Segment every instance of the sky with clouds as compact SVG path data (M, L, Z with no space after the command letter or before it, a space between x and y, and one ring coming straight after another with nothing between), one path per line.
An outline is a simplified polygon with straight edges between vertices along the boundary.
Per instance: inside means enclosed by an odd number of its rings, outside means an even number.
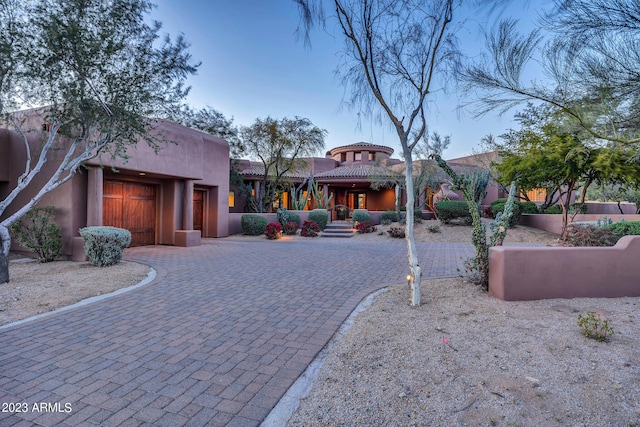
M156 6L151 17L163 23L163 32L173 36L182 32L191 44L190 50L194 59L202 62L197 75L189 79L192 89L187 101L195 108L210 106L233 120L236 125L250 126L258 117L306 117L316 125L327 130L326 149L362 141L393 147L397 158L401 150L397 136L386 121L381 124L345 107L343 100L348 96L335 75L343 43L337 28L331 24L324 30L311 32L311 46L306 46L296 33L299 23L298 9L291 0L155 0ZM460 101L456 96L436 91L429 106L429 129L451 137L451 144L443 156L449 159L471 154L478 149L481 138L487 134L500 135L512 126L512 114L500 117L493 113L476 120L472 111L457 109ZM476 13L459 32L461 45L467 54L474 56L480 53L484 44L482 35L478 28L484 27L496 17L479 17ZM527 1L513 1L510 8L502 13L502 17L514 15L521 19L525 29L537 12Z

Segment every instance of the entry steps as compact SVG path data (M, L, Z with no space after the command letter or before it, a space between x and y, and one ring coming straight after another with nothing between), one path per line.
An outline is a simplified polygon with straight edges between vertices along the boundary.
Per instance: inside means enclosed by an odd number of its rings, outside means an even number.
M333 222L328 224L320 236L325 237L332 237L349 238L354 236L355 231L351 222Z

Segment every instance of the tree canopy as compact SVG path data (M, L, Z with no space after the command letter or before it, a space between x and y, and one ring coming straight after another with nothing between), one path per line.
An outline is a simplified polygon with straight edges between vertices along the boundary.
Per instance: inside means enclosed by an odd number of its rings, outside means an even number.
M307 165L301 158L307 156L313 156L324 148L324 141L327 131L316 126L308 119L299 117L276 119L269 117L263 119L259 118L250 126L240 128L240 137L245 154L262 162L263 175L261 188L256 189L256 206L260 212L269 212L275 200L276 191L283 186L287 172L303 168Z
M181 35L174 40L167 36L161 37L161 23L147 19L154 5L147 0L33 0L0 0L0 114L3 126L16 131L22 138L27 161L17 184L0 203L1 216L20 193L40 175L44 164L52 159L54 153L61 155L51 176L39 178L39 187L31 201L3 219L0 225L0 239L6 244L9 238L7 228L41 199L47 193L70 179L84 162L107 152L115 157L126 158L127 148L144 139L156 149L160 148L161 137L153 137L149 132L153 119L167 117L180 108L189 88L184 85L186 78L196 72L198 65L192 61L187 42ZM41 133L42 141L37 153L32 151L26 134L40 129L42 123L48 124L48 131ZM38 122L26 120L39 114Z
M470 65L461 75L470 91L481 92L479 114L494 110L505 112L521 102L532 101L543 102L573 117L580 126L595 138L625 144L637 144L640 140L640 2L628 0L555 0L553 8L542 15L539 28L526 35L518 33L518 20L506 19L487 34L487 54L481 62ZM536 60L543 65L542 74L534 82L523 82L523 71Z

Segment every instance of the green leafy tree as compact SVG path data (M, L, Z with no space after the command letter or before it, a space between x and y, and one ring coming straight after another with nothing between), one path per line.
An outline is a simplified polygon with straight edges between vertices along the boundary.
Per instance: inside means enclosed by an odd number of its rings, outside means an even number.
M631 159L629 150L619 146L597 144L593 137L576 125L575 121L558 112L545 107L530 107L515 117L521 125L520 129L511 131L502 136L505 143L495 143L502 161L495 166L501 183L516 181L522 193L537 188L545 188L548 194L557 194L562 210L563 227L562 236L566 236L566 228L579 209L569 219L569 208L575 191L580 190L579 200L584 203L587 190L594 183L636 182L640 171L638 163Z
M149 133L154 117L169 117L178 110L189 89L184 86L185 79L198 70L188 51L188 46L182 35L173 41L168 36L159 40L160 23L147 19L153 4L145 0L42 0L35 1L0 0L0 115L4 126L16 131L22 139L27 160L17 184L0 202L0 216L6 211L20 193L31 184L39 186L35 196L23 206L17 207L0 222L0 237L3 249L0 259L7 256L10 243L8 227L33 207L44 195L71 179L84 162L104 153L126 159L126 150L142 138L158 150L162 139ZM35 129L26 118L39 114L38 127L48 122L48 131L42 132L43 138L37 152L30 147L27 134ZM50 176L40 176L44 165L56 155L56 168ZM0 283L8 281L8 269L0 268L7 274L0 278ZM30 107L38 107L27 114L19 111Z
M260 188L255 189L258 212L271 212L278 191L287 190L290 183L286 181L286 172L306 168L306 163L300 157L313 156L324 148L324 141L327 131L316 126L308 119L299 117L278 119L268 117L264 119L257 118L253 125L241 128L240 137L246 154L259 160L263 167L263 174Z

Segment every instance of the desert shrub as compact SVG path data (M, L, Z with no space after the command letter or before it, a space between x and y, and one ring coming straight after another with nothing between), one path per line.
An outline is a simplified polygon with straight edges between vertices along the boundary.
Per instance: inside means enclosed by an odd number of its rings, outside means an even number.
M283 229L283 232L287 235L295 235L298 227L298 224L295 222L289 221L291 222L286 223Z
M562 212L562 208L560 205L556 204L546 208L543 213L546 214L561 214Z
M463 220L465 224L471 224L472 219L469 210L468 202L464 201L441 201L436 204L436 209L438 213L438 217L443 224L449 224L451 220L459 219Z
M254 214L246 214L241 217L241 225L244 235L261 235L265 233L267 224L268 223L267 219L261 216Z
M328 213L325 211L312 211L309 215L308 220L314 222L319 226L320 230L324 230L326 227L328 220Z
M414 209L414 223L422 223L422 210L420 209Z
M431 233L437 233L441 232L439 225L435 224L434 224L427 226L427 230Z
M79 229L79 234L83 237L85 253L91 264L99 267L117 264L122 258L125 249L131 242L131 234L128 230L120 228L105 226L92 226Z
M317 234L321 231L319 226L315 221L311 220L305 220L302 225L301 232L301 236L308 237L315 237L319 235Z
M640 235L640 221L630 221L628 222L620 222L607 225L602 228L605 228L611 230L613 234L619 238L628 235Z
M288 211L288 222L292 222L296 224L296 228L300 228L299 227L301 223L300 218L298 214L294 212ZM283 229L285 229L285 227L283 224Z
M388 225L394 222L398 222L398 216L396 212L394 211L386 211L381 213L381 223L384 225Z
M569 206L569 208L568 213L571 214L576 213L576 212L580 214L586 214L588 211L588 205L581 203L574 203Z
M619 238L609 227L598 227L597 225L585 223L573 223L568 225L566 241L569 245L576 246L613 246Z
M388 231L386 232L388 233L390 237L397 238L404 238L405 236L405 229L402 227L390 227Z
M376 230L376 226L373 223L369 222L359 222L356 226L357 233L363 234L368 233L370 233Z
M267 238L268 239L272 240L280 238L282 231L282 227L280 223L278 222L272 222L268 223L265 229L265 234Z
M357 211L359 212L354 212L352 216L352 220L354 224L364 222L371 222L371 218L369 213L367 212Z
M44 207L35 207L30 210L20 219L10 227L10 231L19 244L30 249L36 253L40 262L50 262L59 257L62 247L62 239L61 228L51 220L55 214L55 206L46 206Z
M511 228L517 225L520 219L522 210L521 206L521 202L514 200L512 215L508 223L508 227ZM491 204L491 209L494 219L500 213L504 211L507 199L506 198L498 199Z
M520 209L522 214L538 214L540 213L540 209L538 205L534 202L530 201L525 201L527 202L520 202Z

